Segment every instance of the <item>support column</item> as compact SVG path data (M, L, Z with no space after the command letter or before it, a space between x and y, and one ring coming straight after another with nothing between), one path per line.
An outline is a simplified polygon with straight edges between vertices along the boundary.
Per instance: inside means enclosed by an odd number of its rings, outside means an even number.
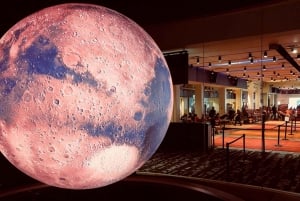
M224 87L220 87L218 90L219 96L219 112L220 116L226 113L227 113L226 108L226 89Z
M180 85L173 85L173 99L174 97L173 112L171 122L180 122Z
M203 113L204 115L204 110L203 106L204 102L203 93L203 84L198 84L196 85L195 86L195 112L198 116L200 119L202 116Z

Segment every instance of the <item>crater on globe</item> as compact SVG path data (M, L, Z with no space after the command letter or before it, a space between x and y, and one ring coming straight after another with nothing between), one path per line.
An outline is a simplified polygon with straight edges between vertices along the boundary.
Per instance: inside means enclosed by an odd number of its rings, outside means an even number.
M169 69L162 53L152 38L132 20L116 11L99 5L75 3L67 3L46 8L30 15L17 23L4 34L0 42L0 149L3 155L17 168L34 179L52 186L71 189L87 189L100 187L114 183L132 174L139 168L153 155L160 145L165 135L170 122L173 104L172 82Z

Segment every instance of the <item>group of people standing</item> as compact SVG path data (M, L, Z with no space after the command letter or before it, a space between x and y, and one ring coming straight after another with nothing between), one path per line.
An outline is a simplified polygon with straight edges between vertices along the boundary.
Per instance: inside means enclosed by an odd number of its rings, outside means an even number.
M219 112L218 114L213 106L210 111L208 117L209 115L210 122L213 128L214 126L215 128L216 122L220 119L227 119L234 122L234 125L238 124L242 125L242 114L241 110L238 109L236 112L232 109L229 110L227 114L225 114L220 117L219 116Z

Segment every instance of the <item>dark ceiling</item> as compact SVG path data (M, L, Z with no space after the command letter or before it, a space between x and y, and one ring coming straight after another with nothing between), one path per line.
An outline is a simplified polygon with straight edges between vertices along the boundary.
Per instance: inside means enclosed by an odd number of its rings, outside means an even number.
M65 0L10 0L5 2L5 5L2 4L0 14L0 34L3 35L9 28L28 15L39 10L56 4L76 2L79 3L90 3L104 6L120 12L133 20L142 26L164 22L196 17L202 17L240 10L243 9L265 5L278 2L283 0L225 0L186 0L182 1L160 0L143 1L139 0L83 0L79 1Z

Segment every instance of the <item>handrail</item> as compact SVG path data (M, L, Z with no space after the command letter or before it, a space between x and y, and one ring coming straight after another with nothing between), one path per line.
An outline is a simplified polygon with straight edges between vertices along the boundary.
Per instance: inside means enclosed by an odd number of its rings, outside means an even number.
M230 160L229 155L230 151L229 149L229 145L241 139L242 137L243 139L243 161L245 158L245 134L243 134L243 135L235 139L230 142L227 142L226 145L226 167L227 177L229 176L229 172Z

